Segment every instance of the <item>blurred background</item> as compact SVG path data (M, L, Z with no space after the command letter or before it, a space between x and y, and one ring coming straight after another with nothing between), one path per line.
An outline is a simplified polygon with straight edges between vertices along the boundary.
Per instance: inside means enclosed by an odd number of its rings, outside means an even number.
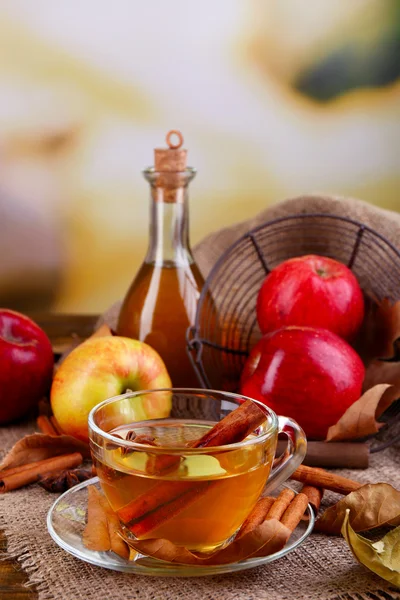
M100 312L124 294L143 258L147 244L149 193L140 171L153 162L153 147L162 146L168 129L181 129L189 152L189 164L199 169L191 188L191 245L213 230L250 217L276 201L307 192L323 192L355 196L382 207L400 210L400 2L396 0L191 0L82 0L73 3L60 0L1 0L0 15L0 304L28 311Z

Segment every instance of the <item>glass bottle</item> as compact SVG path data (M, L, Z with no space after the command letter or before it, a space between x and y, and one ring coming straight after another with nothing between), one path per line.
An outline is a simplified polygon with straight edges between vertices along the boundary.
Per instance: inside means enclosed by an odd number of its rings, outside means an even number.
M189 244L188 185L195 175L195 170L186 166L186 150L180 149L183 141L180 132L172 131L167 134L168 149L155 149L155 167L146 169L143 174L150 185L151 194L149 247L144 261L129 289L122 305L117 328L117 334L141 340L153 347L163 357L174 387L199 387L199 383L186 350L186 332L188 327L194 324L198 300L204 280L194 260ZM172 144L172 135L178 136L178 144Z

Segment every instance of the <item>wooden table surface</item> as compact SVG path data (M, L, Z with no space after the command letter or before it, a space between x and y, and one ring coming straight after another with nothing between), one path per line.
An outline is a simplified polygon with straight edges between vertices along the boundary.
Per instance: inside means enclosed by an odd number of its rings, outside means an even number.
M28 577L21 569L17 561L10 559L0 560L0 600L34 600L38 598L37 592L33 586L26 587L24 586L28 581ZM0 531L0 556L5 554L7 546L7 542L4 533Z
M52 343L55 354L60 354L66 350L72 343L76 344L83 340L91 334L98 315L55 315L31 315L34 319L46 332L49 336ZM5 560L0 560L0 600L34 600L38 598L38 594L34 586L24 587L28 581L28 577L21 568L17 561L9 558ZM0 531L0 557L6 555L7 547L7 542L4 532Z

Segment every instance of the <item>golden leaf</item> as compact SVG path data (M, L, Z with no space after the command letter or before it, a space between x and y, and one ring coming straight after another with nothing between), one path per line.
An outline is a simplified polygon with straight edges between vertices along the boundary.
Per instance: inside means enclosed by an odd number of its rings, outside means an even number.
M341 532L356 559L364 566L384 579L400 587L400 526L388 533L379 541L373 542L357 534L350 524L350 510L347 508L341 530Z

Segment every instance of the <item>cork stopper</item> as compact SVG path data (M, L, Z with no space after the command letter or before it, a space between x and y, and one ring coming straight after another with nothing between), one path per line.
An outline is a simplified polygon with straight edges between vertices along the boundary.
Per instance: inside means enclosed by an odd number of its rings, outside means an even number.
M187 150L181 148L183 144L183 137L180 131L174 130L170 130L166 136L166 142L169 148L156 148L154 151L154 166L156 172L177 172L186 170L187 160Z

